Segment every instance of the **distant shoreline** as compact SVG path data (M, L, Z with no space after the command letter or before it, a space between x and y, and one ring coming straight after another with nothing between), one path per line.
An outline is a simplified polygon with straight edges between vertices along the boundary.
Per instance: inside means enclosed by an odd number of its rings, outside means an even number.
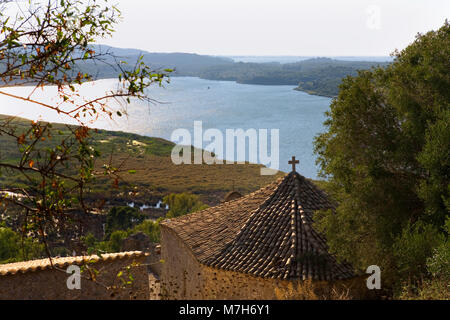
M213 56L185 53L153 53L135 49L116 48L103 45L93 45L92 48L97 52L109 52L112 56L119 57L131 66L142 56L142 61L156 72L162 72L167 68L175 70L167 75L174 77L197 77L204 80L225 81L234 81L239 84L270 85L290 85L297 91L302 91L308 94L324 97L333 98L338 95L340 82L344 77L357 75L358 70L368 70L374 67L385 66L391 63L393 59L386 56L342 56L338 57L302 56L245 56L241 55L225 56ZM117 78L118 70L110 67L117 63L112 57L105 56L105 64L97 64L91 61L81 61L74 66L74 70L93 75L95 80ZM0 82L0 89L2 84L7 82Z
M271 84L249 83L242 83L235 80L217 79L210 79L198 76L178 75L171 75L170 77L182 78L183 77L192 78L196 78L204 80L213 81L227 81L234 82L240 85L247 85L270 86L292 86L293 90L302 92L306 93L310 95L330 98L334 98L336 96L327 95L318 93L311 91L303 90L294 85L278 84ZM10 85L4 86L0 85L0 90L5 89L19 87L35 87L31 83L26 85ZM84 84L88 83L92 83L101 80L117 80L118 78L105 77L105 78L100 77L100 78L93 80L84 82ZM51 87L56 85L45 84L44 87Z

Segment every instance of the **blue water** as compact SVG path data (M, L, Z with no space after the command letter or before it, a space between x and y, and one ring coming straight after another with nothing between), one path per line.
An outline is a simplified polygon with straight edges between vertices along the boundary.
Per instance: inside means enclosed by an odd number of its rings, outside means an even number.
M166 104L157 104L149 107L148 119L149 123L143 134L169 139L173 130L179 128L186 128L193 132L194 120L202 120L204 130L211 128L221 129L225 136L225 129L280 129L280 170L288 172L292 169L288 161L294 154L301 164L297 166L299 172L307 177L316 178L318 169L315 164L315 157L313 153L313 138L324 129L322 124L325 118L324 113L329 107L331 99L324 97L315 96L293 90L293 86L269 86L237 84L231 81L213 81L187 77L171 78L171 83L164 88L154 88L148 91L151 97L161 102L170 102Z
M160 103L150 104L134 100L127 108L128 116L114 120L102 119L96 120L90 126L110 130L119 130L144 135L164 138L169 140L174 129L184 128L193 133L194 121L203 121L203 130L210 128L217 128L225 135L225 129L279 129L279 169L286 172L291 170L288 160L293 156L300 160L297 170L306 177L317 178L318 169L315 164L315 157L313 153L313 140L316 135L324 130L322 124L325 118L324 113L329 107L331 99L312 95L293 90L293 86L270 86L237 84L231 81L214 81L188 77L174 77L163 89L152 85L147 94ZM0 95L0 114L8 114L35 120L69 123L75 123L71 119L46 108L42 108L30 103ZM105 79L83 85L80 91L81 96L97 97L117 86L117 79ZM45 102L51 101L56 94L56 87L47 87L36 91L34 98ZM12 87L5 89L17 95L26 96L32 91L33 87ZM114 108L114 101L109 104ZM204 148L210 142L205 142Z

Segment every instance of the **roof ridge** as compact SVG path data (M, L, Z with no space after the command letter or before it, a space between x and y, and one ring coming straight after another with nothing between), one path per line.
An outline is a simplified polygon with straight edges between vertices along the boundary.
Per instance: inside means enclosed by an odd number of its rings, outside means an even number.
M352 272L347 265L338 263L335 257L329 253L325 237L313 228L313 214L315 210L333 208L325 193L306 178L296 172L291 172L268 185L243 197L185 216L161 224L162 228L170 228L186 243L199 263L215 268L239 272L267 278L327 280L348 278L352 276Z
M13 275L19 273L23 273L54 268L54 267L59 268L65 267L74 264L81 264L87 261L93 261L97 262L102 261L107 261L125 258L139 257L147 254L141 251L123 251L125 252L109 253L102 254L100 257L97 255L78 256L60 257L55 257L23 261L0 265L0 276L5 275Z
M217 209L229 206L233 206L235 204L239 202L244 202L248 199L258 194L263 194L265 190L267 190L274 186L278 187L277 185L281 184L282 182L288 175L278 178L269 184L241 197L221 203L213 207L209 207L198 211L174 218L170 218L162 220L160 224L170 227L170 221L176 219L179 221L188 220L194 216L200 215L205 213L205 212L217 210Z
M312 226L313 218L303 209L301 204L297 204L298 213L300 218L300 222L299 227L303 226L309 243L310 249L314 252L321 254L327 254L328 258L333 262L335 269L339 270L343 275L352 276L348 269L352 267L345 263L338 263L336 258L328 252L328 246L325 238L321 234L316 232ZM324 192L311 182L295 171L293 175L295 181L296 191L296 195L297 201L301 202L301 188L300 183L302 182L315 192L319 192L321 196L326 196L326 193ZM306 277L313 277L315 276L308 273ZM333 206L332 202L328 202L332 208ZM311 271L308 265L308 271L311 272Z

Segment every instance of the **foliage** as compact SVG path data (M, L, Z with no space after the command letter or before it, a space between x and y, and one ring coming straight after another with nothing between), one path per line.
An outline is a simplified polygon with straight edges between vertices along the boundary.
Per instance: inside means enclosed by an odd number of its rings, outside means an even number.
M161 218L156 221L149 220L145 220L141 223L131 228L125 229L120 227L120 228L116 230L112 230L108 237L105 235L104 239L99 241L99 240L95 238L93 234L89 234L81 237L83 243L87 250L86 250L88 254L113 252L118 252L122 250L124 240L130 236L139 232L142 232L148 236L150 242L157 243L160 241L160 235L159 222L164 218Z
M409 281L405 282L398 295L398 298L403 299L425 300L434 299L450 300L450 247L448 237L450 233L450 218L448 218L446 222L446 234L445 238L441 240L439 245L433 250L433 255L427 259L426 264L427 274L423 275L422 279L415 281ZM436 243L436 240L431 241Z
M138 209L125 206L122 207L113 207L108 213L106 219L105 235L107 239L112 236L113 232L120 230L126 230L131 228L135 225L141 223L145 219L145 215L141 214Z
M432 225L423 223L420 221L412 225L407 225L404 229L399 237L395 241L393 247L394 255L397 261L398 272L401 276L401 280L417 281L420 276L426 273L427 269L427 258L431 256L433 252L433 249L443 242L444 236L440 234L437 228Z
M21 235L15 232L11 229L0 225L0 264L6 263L10 263L34 258L38 258L44 255L45 253L44 249L42 244L37 243L31 239L26 238L22 238Z
M333 101L325 123L327 131L316 138L315 147L322 176L329 179L329 192L339 203L335 212L322 212L316 215L316 226L326 234L331 251L352 263L355 267L365 270L368 265L375 264L381 267L385 287L398 285L400 279L410 276L420 278L425 269L426 261L441 236L445 220L449 213L450 175L450 146L449 142L450 104L449 78L450 62L450 27L447 21L439 30L418 35L415 41L401 52L396 52L395 61L387 67L358 72L358 76L345 78L340 86L339 96Z
M121 249L123 242L127 237L127 232L122 230L117 230L113 232L112 232L109 238L109 248L111 252L117 252L121 251Z
M14 258L19 255L19 248L20 236L10 229L8 228L0 227L0 261L8 261Z
M156 221L145 219L145 215L140 213L137 209L128 207L113 207L107 215L105 235L103 241L100 241L91 234L82 237L82 241L90 254L97 252L103 253L106 252L117 252L121 250L124 240L130 236L141 231L149 237L150 242L157 243L160 241L160 231L159 222L166 218L172 218L207 208L208 206L202 203L196 195L183 193L181 194L170 194L164 198L164 203L170 205L170 209L165 218L160 218Z
M443 281L439 279L425 279L417 284L410 283L403 286L401 292L395 297L403 300L450 300L450 287L447 282Z
M20 176L23 183L20 187L2 186L0 202L21 209L23 213L22 230L28 236L37 238L46 246L47 255L51 255L47 244L48 235L66 235L74 226L73 213L92 210L85 201L85 191L96 177L109 177L113 182L109 185L117 188L121 170L106 162L100 170L95 170L94 165L101 153L91 146L91 131L88 126L100 117L114 118L126 114L125 106L131 102L130 98L151 101L144 91L153 84L162 84L171 70L156 72L150 69L140 56L132 68L118 60L114 65L102 59L110 53L95 52L91 44L99 39L111 36L114 27L120 18L120 11L106 1L96 0L87 2L79 0L51 0L44 4L35 6L32 2L12 1L0 3L0 87L15 85L33 85L34 89L28 96L18 96L1 89L0 94L35 104L37 108L48 108L57 114L67 116L78 122L80 127L67 127L69 134L65 135L48 123L32 122L23 130L16 128L13 117L0 121L0 135L14 139L19 156L12 161L0 157L0 175L14 172ZM101 63L105 62L116 71L119 81L118 88L93 97L80 96L79 89L84 83L93 79L92 70L80 71L79 62ZM45 101L37 99L35 93L37 89L46 85L57 86L57 96ZM74 241L69 241L65 246L70 247ZM111 98L118 102L112 105Z
M145 234L150 237L149 238L150 242L157 243L161 242L160 241L160 231L159 222L165 218L159 218L157 221L147 220L144 221L140 224L131 229L130 234L134 234L139 232L143 232Z
M168 218L172 218L180 216L207 208L208 206L201 202L198 196L196 195L185 193L179 194L172 194L168 195L163 199L163 203L169 205L169 210L166 216Z
M446 223L446 237L439 246L435 248L432 256L427 259L427 270L433 278L441 279L444 283L450 284L450 245L449 241L450 229L450 218L447 218Z

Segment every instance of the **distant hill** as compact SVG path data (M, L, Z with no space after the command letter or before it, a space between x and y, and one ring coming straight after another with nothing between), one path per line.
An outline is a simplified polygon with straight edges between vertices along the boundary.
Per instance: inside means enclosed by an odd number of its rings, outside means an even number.
M291 85L296 87L295 89L318 95L333 97L337 95L339 84L342 78L351 75L356 75L358 70L369 69L374 66L386 66L390 62L376 61L361 61L340 60L328 58L313 58L291 63L283 63L271 62L267 63L235 62L232 58L185 53L153 53L136 49L125 49L96 44L93 49L98 53L107 53L111 54L104 57L105 62L114 63L113 55L118 60L126 61L131 66L135 63L139 56L143 55L143 61L158 71L166 68L175 69L171 76L192 76L212 80L221 80L234 81L245 84L274 85ZM94 74L97 79L117 76L119 71L105 64L82 62L78 66L82 71Z
M304 91L313 94L333 97L337 95L339 84L342 78L348 75L356 75L358 70L362 70L369 69L374 66L383 66L389 64L385 62L355 61L344 61L327 58L313 58L294 63L248 63L238 62L228 66L220 65L211 67L199 73L199 77L212 80L232 80L239 83L267 85L290 85L297 86L296 90Z
M131 64L136 61L139 56L143 55L143 61L147 64L157 69L172 68L176 69L175 74L180 75L192 75L197 76L197 73L206 68L219 65L230 65L234 63L231 58L219 57L187 53L152 53L147 51L136 49L129 49L117 48L104 45L94 45L94 50L98 53L110 53L123 60ZM109 58L108 62L112 62L113 60Z

